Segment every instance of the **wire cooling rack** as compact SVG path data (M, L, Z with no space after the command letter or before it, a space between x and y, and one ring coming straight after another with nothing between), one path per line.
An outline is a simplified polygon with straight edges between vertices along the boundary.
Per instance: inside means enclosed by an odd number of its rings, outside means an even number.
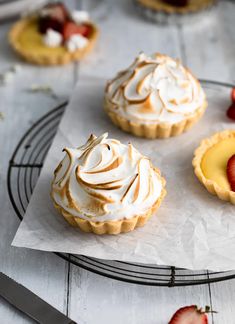
M43 163L57 130L58 125L64 112L67 102L65 102L45 115L34 124L23 136L16 147L9 164L7 182L9 195L11 202L18 217L22 220L34 188L40 173ZM106 277L119 280L130 283L154 286L165 286L169 287L195 285L221 281L235 278L235 271L220 272L202 271L191 271L174 267L149 265L131 263L116 261L103 260L85 256L60 253L55 253L60 257L77 266ZM234 85L211 81L201 80L206 87L230 88Z

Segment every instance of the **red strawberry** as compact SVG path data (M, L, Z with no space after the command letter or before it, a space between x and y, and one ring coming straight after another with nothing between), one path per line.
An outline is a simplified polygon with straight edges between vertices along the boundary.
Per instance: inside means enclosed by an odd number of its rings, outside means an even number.
M187 0L164 0L165 2L170 4L174 6L180 7L185 6L187 5L189 1Z
M89 25L81 24L83 25L77 25L76 23L72 22L66 22L63 27L63 32L62 30L63 37L65 41L73 35L78 34L82 35L82 36L86 37L89 35L91 28Z
M43 34L45 34L48 29L52 29L61 33L63 28L63 24L57 20L49 18L50 17L43 17L39 19L39 32Z
M232 119L235 120L235 100L230 106L227 111L227 116Z
M234 87L231 92L231 97L232 103L235 103L235 87Z
M70 15L69 12L63 3L59 2L55 3L52 3L47 5L43 7L42 12L42 16L52 18L50 19L54 19L62 23L70 19Z
M205 307L205 311L203 311L200 307L200 309L195 305L190 305L192 306L188 306L178 309L171 319L168 324L208 324L208 321L207 314L205 314L209 312L209 307L207 306Z
M63 24L70 19L70 15L64 4L60 3L56 3L52 4L49 4L45 6L41 9L39 21L39 32L45 34L48 29L52 29L61 33L63 29Z
M232 156L231 156L227 163L227 174L228 180L230 184L232 192L233 191L235 191L235 154Z

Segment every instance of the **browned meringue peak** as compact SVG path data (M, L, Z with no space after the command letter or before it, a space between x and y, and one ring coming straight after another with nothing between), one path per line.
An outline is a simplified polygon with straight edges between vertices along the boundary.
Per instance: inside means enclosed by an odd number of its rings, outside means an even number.
M64 151L66 155L55 171L55 176L52 185L52 196L56 203L74 216L103 220L108 219L119 219L124 217L129 218L137 214L145 213L147 209L153 205L161 194L162 186L161 179L149 160L138 152L131 144L125 145L116 140L107 138L107 132L99 137L92 135L85 144L76 149L66 148Z
M205 95L197 79L191 73L188 69L184 68L178 60L174 60L168 56L157 53L149 57L141 53L130 67L118 74L113 80L109 81L106 87L105 96L106 100L109 104L109 109L114 110L130 120L149 122L167 122L171 123L183 120L186 116L194 114L203 104L205 100Z

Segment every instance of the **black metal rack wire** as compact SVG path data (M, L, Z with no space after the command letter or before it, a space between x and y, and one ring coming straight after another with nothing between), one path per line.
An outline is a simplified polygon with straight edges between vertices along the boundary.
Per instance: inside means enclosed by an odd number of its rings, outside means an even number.
M19 142L9 162L7 182L9 195L11 202L18 217L22 220L34 188L40 173L43 163L57 130L58 125L68 102L65 102L45 115L34 124L24 135ZM147 265L117 261L103 260L85 256L61 253L55 253L60 257L77 266L103 276L114 279L130 283L153 286L164 286L168 287L206 284L235 278L235 271L220 272L204 271L191 271L184 269L167 266ZM209 87L223 87L230 88L234 85L212 81L200 80Z

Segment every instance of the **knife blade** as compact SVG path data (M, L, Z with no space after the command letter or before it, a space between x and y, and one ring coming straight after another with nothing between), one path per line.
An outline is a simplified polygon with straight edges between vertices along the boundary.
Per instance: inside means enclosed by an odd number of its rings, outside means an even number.
M26 314L37 322L41 324L77 324L73 321L32 292L6 275L0 272L0 295L11 304L21 311Z

